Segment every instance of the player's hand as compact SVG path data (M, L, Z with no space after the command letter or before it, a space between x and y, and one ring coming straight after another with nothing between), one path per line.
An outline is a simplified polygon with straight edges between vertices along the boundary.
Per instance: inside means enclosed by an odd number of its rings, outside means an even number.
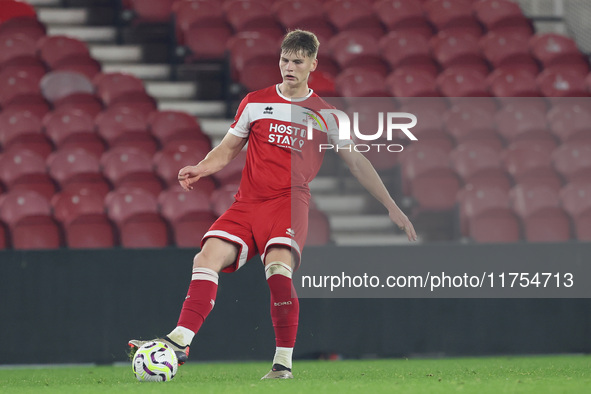
M412 224L408 218L401 210L397 208L396 210L389 213L389 216L394 223L403 231L406 233L409 241L417 241L417 235L414 228Z
M193 190L192 184L198 181L203 175L199 170L197 166L186 166L180 170L178 176L178 180L182 188L187 191Z

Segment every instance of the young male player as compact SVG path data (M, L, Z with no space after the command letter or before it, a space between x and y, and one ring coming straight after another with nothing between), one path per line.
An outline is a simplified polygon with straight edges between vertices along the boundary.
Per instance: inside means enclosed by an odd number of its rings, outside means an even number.
M299 304L292 282L292 271L298 267L307 232L308 205L310 197L308 184L318 172L323 156L318 144L330 142L341 147L353 144L350 140L338 141L335 119L323 119L314 126L313 138L309 139L305 132L305 121L309 115L317 119L318 109L332 107L319 98L307 85L308 77L317 67L317 55L319 43L315 35L307 31L295 30L286 35L281 45L280 66L283 83L248 94L240 104L234 121L224 139L197 165L181 168L178 177L181 186L188 192L200 178L214 174L226 166L242 149L248 140L247 157L235 203L213 224L202 240L202 249L194 259L192 279L176 328L165 337L157 339L172 346L182 364L187 360L191 341L214 306L218 284L218 272L234 272L257 253L261 255L271 296L271 314L276 340L276 349L272 369L262 378L292 378L292 354L298 326ZM388 209L391 220L405 232L409 240L416 240L416 234L412 224L392 199L370 162L361 154L352 149L340 149L338 153L354 175L367 190ZM132 340L128 343L133 347L140 347L146 341Z

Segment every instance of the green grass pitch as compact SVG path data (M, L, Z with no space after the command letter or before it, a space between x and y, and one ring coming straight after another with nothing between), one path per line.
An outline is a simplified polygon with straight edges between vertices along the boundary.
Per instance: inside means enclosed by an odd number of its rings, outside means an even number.
M0 368L0 393L149 393L304 393L308 394L325 393L534 393L591 393L591 356L574 356L510 357L473 358L366 360L334 361L296 361L294 365L295 379L282 381L259 381L260 377L269 370L269 363L250 362L236 363L189 363L180 367L177 375L172 381L163 383L139 383L134 377L130 366L92 366L41 368Z

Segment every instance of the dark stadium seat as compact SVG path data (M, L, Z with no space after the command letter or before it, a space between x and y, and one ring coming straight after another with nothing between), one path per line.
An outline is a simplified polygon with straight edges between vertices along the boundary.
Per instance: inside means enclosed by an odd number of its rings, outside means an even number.
M3 250L8 248L10 244L9 245L8 234L8 230L5 224L1 221L0 222L0 250Z
M493 209L510 210L509 189L495 184L482 184L480 185L469 183L457 194L457 200L459 204L459 216L461 233L467 236L471 233L470 228L471 221L487 211Z
M83 149L70 147L59 149L50 155L47 160L47 164L49 168L49 172L52 177L60 186L61 190L77 191L83 189L88 189L94 194L103 197L110 191L110 186L104 177L101 172L100 164L97 158Z
M438 91L435 77L430 73L419 67L417 70L414 66L396 70L388 76L386 83L390 93L395 97L435 97L440 96L440 92Z
M408 71L424 71L436 77L439 70L437 65L431 55L431 50L427 39L421 36L408 31L393 31L381 38L379 44L382 55L389 65L391 69L398 71L402 68Z
M48 199L55 193L56 187L53 181L49 176L44 158L28 150L14 150L4 151L0 157L0 180L9 191L22 190L28 190L36 192Z
M48 73L41 79L40 84L41 92L48 101L53 102L62 99L72 94L81 93L94 94L94 88L90 80L85 76L75 72L67 71L53 71Z
M535 97L541 95L536 79L535 75L531 74L530 71L521 69L517 67L496 69L489 75L487 79L491 93L497 97Z
M163 190L163 185L161 181L154 172L151 157L139 150L126 147L116 147L104 153L100 160L103 169L103 173L117 189L122 187L143 189L153 196L157 196Z
M282 0L274 3L273 7L273 11L277 19L285 28L290 30L297 29L302 29L310 31L316 34L321 41L326 37L331 37L334 33L333 28L322 12L318 12L317 7L317 2L310 0Z
M97 194L87 189L83 189L75 191L66 191L56 194L51 201L55 217L62 225L65 234L65 243L68 248L107 248L115 246L115 239L114 228L106 214L104 205L103 196Z
M46 198L37 193L32 191L21 190L6 193L0 197L0 219L6 223L9 229L10 235L10 243L14 249L54 249L59 248L62 244L62 238L60 230L52 216L50 204Z
M519 70L536 75L539 71L539 67L537 62L531 55L528 39L523 37L517 36L507 32L490 32L482 37L479 42L479 46L486 58L495 69L504 69Z
M195 150L178 151L166 150L161 150L154 155L153 160L155 171L166 184L170 186L178 184L178 174L180 169L189 165L195 165L205 158L206 152L202 152Z
M90 55L87 45L83 41L67 36L48 36L41 39L37 42L38 53L40 57L52 70L59 62L71 57L76 56L83 58L89 57Z
M576 72L584 76L589 72L588 62L578 48L574 40L565 36L553 33L534 35L530 40L530 48L533 55L541 62L545 69L550 69L555 67L564 66L571 72Z
M525 17L518 3L507 0L481 0L473 3L473 9L477 18L485 27L488 31L503 32L509 32L514 35L528 36L532 34L533 30L532 24L529 19Z
M557 137L563 142L572 142L576 141L581 142L591 143L591 108L583 102L566 102L564 103L557 103L548 111L547 116L551 131Z
M482 28L473 14L471 7L471 1L449 0L432 0L424 4L424 8L431 23L436 27L438 31L447 30L460 30L466 33L479 36L482 32Z
M151 114L148 119L149 128L152 134L163 144L175 138L176 135L185 135L188 133L203 135L199 122L196 117L183 112L175 111L158 111Z
M172 7L175 0L130 0L131 9L134 11L134 23L165 23L170 21L172 16Z
M591 183L588 179L583 181L573 182L566 185L560 192L560 197L563 207L570 215L573 221L576 238L583 241L591 241Z
M591 173L591 143L583 144L576 141L572 142L566 143L558 147L552 154L552 161L556 169L568 182L581 181L590 179Z
M200 193L198 189L187 192L179 188L163 191L158 198L158 200L162 214L168 221L172 227L174 238L174 242L177 247L200 247L200 243L202 238L217 218L210 210L209 194Z
M328 46L333 58L342 70L351 67L362 67L376 71L386 77L389 69L382 58L377 40L367 33L360 33L349 31L345 31L336 35L328 42Z
M142 80L130 74L124 73L101 73L96 76L93 81L97 94L107 106L126 95L138 92L145 93L145 88Z
M127 191L117 190L113 191L106 196L105 200L105 204L109 218L117 225L120 243L121 246L129 248L159 248L169 246L168 228L165 221L159 213L157 201L155 196L142 190L132 190Z
M382 0L374 3L374 9L376 14L389 31L406 32L426 38L429 38L433 33L433 29L426 17L423 8L420 3L414 0Z
M306 240L306 246L319 246L328 244L331 240L331 233L330 224L328 218L325 213L319 210L311 208L309 211L308 220L308 232Z
M45 116L43 120L46 135L50 138L57 149L76 147L81 148L99 158L105 150L105 143L95 130L95 126L93 117L81 111L74 109L59 109Z
M469 237L475 241L483 243L497 243L516 242L521 240L521 230L519 220L513 211L509 208L492 208L481 213L469 221Z
M510 105L506 105L496 113L495 118L499 134L508 142L538 138L543 139L553 139L552 135L550 134L546 120L546 112L534 107L527 108Z
M387 90L385 78L378 72L371 69L367 69L354 67L354 68L347 69L338 75L336 79L336 90L344 97L389 97L390 94Z
M480 50L477 38L469 35L455 34L445 31L441 31L429 41L435 58L444 70L462 71L466 70L471 71L475 71L485 76L488 74L488 66Z
M362 34L368 34L377 39L384 35L384 31L376 14L375 14L371 4L360 1L344 0L333 0L324 4L324 10L327 18L331 23L339 32L346 31Z
M444 70L437 78L437 82L439 89L444 96L451 97L486 97L490 96L486 79L482 74L477 71L471 70L456 70Z
M52 152L53 146L51 142L43 132L41 122L38 116L31 112L23 110L24 111L4 111L0 112L0 144L4 150L17 149L27 149L45 158Z
M135 148L145 152L150 156L154 154L158 148L158 143L155 138L148 129L147 119L140 114L132 111L118 111L110 108L100 114L95 119L95 124L99 135L106 141L110 148L119 147L126 147Z
M530 146L527 143L526 146L511 146L503 152L503 162L506 169L512 176L516 183L533 182L544 182L548 184L552 184L559 188L562 182L555 170L552 163L551 157L548 152L536 147Z

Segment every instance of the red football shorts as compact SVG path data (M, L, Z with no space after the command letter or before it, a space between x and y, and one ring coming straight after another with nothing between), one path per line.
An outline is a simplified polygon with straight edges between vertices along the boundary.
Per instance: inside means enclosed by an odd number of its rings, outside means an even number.
M201 241L202 248L207 239L213 237L232 242L240 248L235 264L225 268L222 272L233 272L243 266L246 262L259 253L264 263L265 253L271 245L282 245L290 247L296 259L296 270L299 265L301 258L301 254L307 235L309 206L307 199L297 199L289 197L281 197L260 202L250 202L236 201L210 228Z

